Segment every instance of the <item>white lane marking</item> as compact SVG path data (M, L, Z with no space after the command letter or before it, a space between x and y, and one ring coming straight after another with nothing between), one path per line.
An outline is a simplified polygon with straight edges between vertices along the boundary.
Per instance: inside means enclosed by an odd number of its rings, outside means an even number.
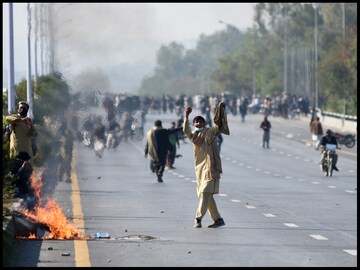
M299 227L299 226L293 223L282 223L286 226L295 228L293 227Z
M328 186L329 188L333 188L333 189L337 187L335 186Z
M179 173L178 177L182 178L186 177L184 175L180 175Z
M226 194L217 194L220 196L229 196Z
M260 168L258 168L254 170L258 171L262 171L261 170Z
M268 171L263 172L266 174L270 174L270 172Z
M302 179L298 179L298 181L299 181L301 182L306 180Z
M195 182L197 181L193 180L190 182L197 183Z
M249 165L245 167L249 168L247 169L251 169L253 167Z
M294 177L290 176L285 176L286 179L292 179Z
M270 213L269 213L262 214L266 217L276 217L276 216Z
M244 164L243 163L239 163L238 162L239 166L244 166Z
M244 206L249 209L255 209L257 207L249 205L248 205Z
M351 190L345 190L345 192L352 193L357 193L355 191Z
M280 177L280 174L274 174L275 177Z
M309 236L317 240L329 240L327 238L320 235L314 235L310 234Z
M185 180L191 180L191 178L186 177Z
M357 250L348 250L344 249L343 251L344 251L350 254L350 255L357 256Z
M321 184L318 182L310 182L313 184Z
M239 200L233 199L230 201L235 202L242 202Z

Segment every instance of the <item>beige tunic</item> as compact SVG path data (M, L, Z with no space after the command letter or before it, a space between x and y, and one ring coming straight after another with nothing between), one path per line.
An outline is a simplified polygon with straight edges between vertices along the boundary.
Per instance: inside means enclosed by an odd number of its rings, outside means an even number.
M32 137L34 133L32 122L29 117L22 117L17 114L12 114L7 116L6 117L6 121L11 124L11 128L12 130L10 138L10 158L14 158L20 152L27 152L32 158L33 154L31 145Z
M216 134L218 130L219 130L217 124L210 128L206 128L201 132L192 132L189 125L189 121L185 117L184 124L184 132L189 139L193 142L194 152L195 167L195 171L197 183L197 195L199 196L201 192L215 194L219 193L219 185L220 175L222 172L221 161L216 142Z
M157 162L159 162L159 159L157 155L156 150L154 146L153 139L153 132L161 127L157 127L155 126L151 128L147 133L148 152L148 153L152 161Z

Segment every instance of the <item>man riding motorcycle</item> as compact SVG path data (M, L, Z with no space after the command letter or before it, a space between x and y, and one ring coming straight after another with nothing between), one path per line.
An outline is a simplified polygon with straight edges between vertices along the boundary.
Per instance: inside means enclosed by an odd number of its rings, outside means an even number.
M320 142L320 146L322 150L321 155L321 159L320 163L321 169L323 169L324 161L326 153L326 145L328 144L332 145L336 145L336 149L338 149L338 145L337 140L335 136L333 136L333 132L329 129L328 129L325 136L323 136ZM336 166L338 158L338 156L336 152L334 152L333 161L334 162L333 167L334 170L339 171L337 167Z

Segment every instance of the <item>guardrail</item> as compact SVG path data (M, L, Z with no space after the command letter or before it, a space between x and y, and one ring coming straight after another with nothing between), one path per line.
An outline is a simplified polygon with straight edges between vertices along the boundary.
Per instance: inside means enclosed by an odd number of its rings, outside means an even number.
M357 132L357 117L355 116L346 115L337 113L327 112L326 111L322 112L318 107L317 111L319 112L322 117L322 121L323 125L336 129L342 132L358 133Z
M357 116L344 115L344 114L329 112L325 111L321 113L326 116L330 116L343 119L346 120L353 121L357 121Z

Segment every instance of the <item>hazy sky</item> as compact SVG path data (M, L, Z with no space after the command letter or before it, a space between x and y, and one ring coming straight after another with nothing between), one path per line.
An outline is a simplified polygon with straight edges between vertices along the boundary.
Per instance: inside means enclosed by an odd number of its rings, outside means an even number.
M254 3L83 3L62 3L57 5L56 17L59 22L58 33L59 38L57 50L59 57L58 64L65 75L73 76L87 69L100 69L109 74L112 87L129 88L139 85L141 76L151 73L155 64L156 54L161 45L166 45L173 41L183 44L187 48L194 46L196 41L201 34L212 34L217 31L225 29L225 25L218 22L220 20L244 30L253 25L253 9ZM13 3L14 42L14 53L15 83L26 77L27 71L27 3ZM3 3L3 68L6 72L3 79L3 86L7 87L8 53L8 45L9 41L8 30L8 3ZM34 26L33 26L31 48L34 52ZM30 7L34 10L34 2ZM40 45L38 45L38 56L40 49ZM34 68L34 64L32 64L32 75ZM38 73L40 67L38 62Z

